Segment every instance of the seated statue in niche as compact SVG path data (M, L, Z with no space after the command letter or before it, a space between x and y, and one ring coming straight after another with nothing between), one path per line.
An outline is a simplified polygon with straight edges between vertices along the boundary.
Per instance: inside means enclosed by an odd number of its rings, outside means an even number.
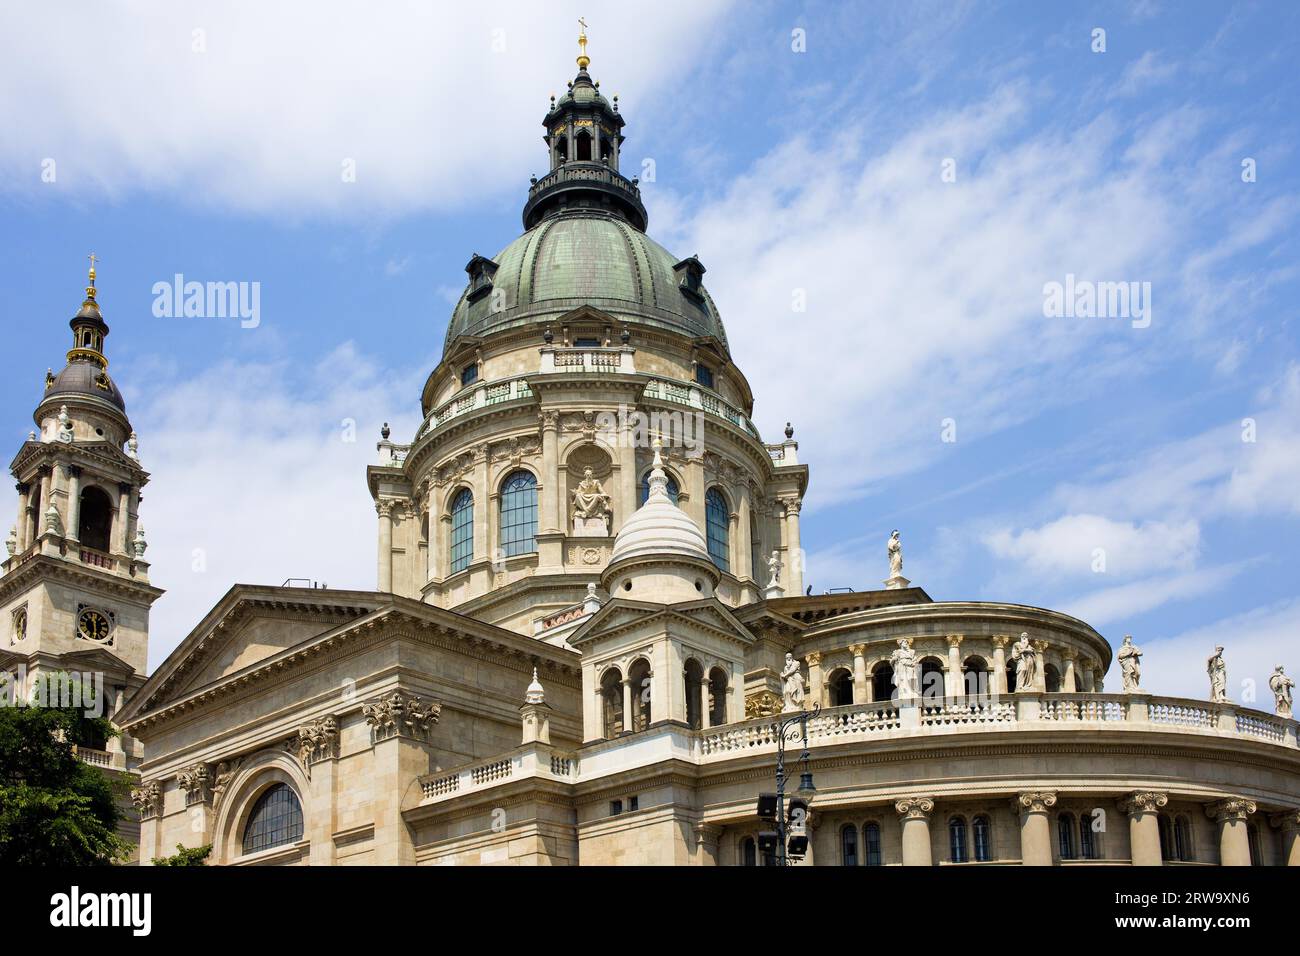
M594 478L592 468L586 467L582 479L572 494L573 508L573 533L577 536L609 536L612 514L609 495L604 492L600 481Z

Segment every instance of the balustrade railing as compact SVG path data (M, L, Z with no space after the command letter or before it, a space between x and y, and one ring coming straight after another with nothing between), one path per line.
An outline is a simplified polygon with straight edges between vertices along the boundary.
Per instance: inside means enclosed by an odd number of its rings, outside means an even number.
M757 429L745 413L728 403L715 393L694 384L688 384L667 379L653 378L643 390L643 398L674 403L697 409L713 416L727 421L754 437L760 437Z

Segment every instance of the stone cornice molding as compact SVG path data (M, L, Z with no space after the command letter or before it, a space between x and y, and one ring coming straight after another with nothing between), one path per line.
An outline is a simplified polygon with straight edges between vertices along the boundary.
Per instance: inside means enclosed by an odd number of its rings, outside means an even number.
M1255 802L1247 798L1236 796L1224 798L1206 806L1205 811L1210 818L1218 822L1233 821L1243 821L1256 812L1257 806Z
M895 800L895 809L898 814L905 819L927 819L934 808L934 800L927 796L912 796Z
M1132 792L1119 802L1120 810L1127 814L1139 814L1154 813L1167 804L1168 796L1166 792L1141 790Z
M130 577L90 567L65 558L56 558L38 552L0 578L0 603L6 602L22 591L30 589L38 579L56 581L70 586L94 590L102 594L106 593L146 608L164 594L164 590Z

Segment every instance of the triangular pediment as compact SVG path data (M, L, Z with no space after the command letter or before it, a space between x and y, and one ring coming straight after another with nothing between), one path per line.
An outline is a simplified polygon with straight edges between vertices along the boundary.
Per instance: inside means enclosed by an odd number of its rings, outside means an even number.
M748 646L755 641L754 635L720 602L711 598L698 601L671 605L654 604L617 599L611 600L569 637L568 644L580 649L606 637L635 630L667 627L673 631L702 633L717 638L723 638Z
M285 651L372 614L384 604L383 596L372 593L236 586L158 668L132 700L123 717L127 720L147 710L154 710L249 669Z

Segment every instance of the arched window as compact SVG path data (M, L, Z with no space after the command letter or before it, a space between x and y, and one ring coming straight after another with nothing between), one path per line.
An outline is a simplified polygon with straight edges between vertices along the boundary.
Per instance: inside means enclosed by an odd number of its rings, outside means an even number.
M965 820L961 817L953 817L949 819L950 859L952 863L963 863L968 862L967 838L967 829Z
M1059 856L1061 860L1070 860L1076 858L1075 839L1075 821L1073 815L1068 813L1063 813L1058 815L1057 823Z
M723 495L715 488L711 488L706 494L706 524L708 551L710 556L719 569L729 573L729 508Z
M983 657L976 655L967 658L963 663L962 667L964 680L965 696L970 697L988 697L992 691L992 676L990 667Z
M82 492L80 498L80 512L78 526L78 540L83 548L104 552L109 552L113 515L113 507L108 495L100 487L88 486Z
M868 822L863 826L864 862L866 866L882 866L881 837L879 824L875 822Z
M702 665L692 657L686 663L684 669L684 686L686 697L688 726L692 729L702 729L701 691L704 678Z
M297 796L289 786L283 783L277 783L269 788L257 799L244 830L242 845L245 854L291 844L301 839L303 834L303 817L301 805Z
M651 676L650 665L644 658L640 658L629 667L628 677L632 694L631 703L632 711L629 729L638 733L648 728L651 718Z
M978 862L988 862L992 860L990 833L990 825L988 817L982 815L974 818L972 826L974 860Z
M575 137L575 145L577 148L577 161L591 161L592 157L592 143L591 136L583 131L579 131Z
M757 583L766 584L770 578L760 536L759 524L755 514L751 509L750 517L751 569L751 576Z
M1080 857L1084 859L1095 860L1100 858L1097 835L1094 829L1096 818L1094 813L1090 812L1081 815L1079 823L1080 845Z
M711 697L711 703L709 716L710 726L720 726L727 723L727 717L726 713L728 680L726 672L722 668L716 667L709 672L709 690Z
M1168 817L1161 813L1158 817L1158 828L1162 860L1166 862L1176 860L1176 850L1173 839L1172 826Z
M1047 693L1059 693L1062 689L1062 679L1059 671L1053 664L1047 664L1044 668L1044 684Z
M1184 815L1180 815L1175 818L1174 833L1175 855L1180 862L1190 862L1194 860L1190 820Z
M603 733L606 738L612 739L624 731L623 682L621 672L616 668L610 668L601 676L602 719Z
M562 165L568 160L568 145L566 137L561 136L556 141L556 159L557 165Z
M942 701L945 694L944 679L944 670L942 662L936 658L928 657L921 661L920 673L921 679L920 690L923 701L932 704Z
M503 481L500 499L500 544L504 555L508 557L536 551L537 513L537 479L528 471L515 471Z
M756 840L752 837L746 837L742 843L742 865L749 867L756 867L758 864Z
M891 700L894 692L894 674L892 665L882 662L876 666L872 673L872 699L876 702L887 702Z
M668 496L674 505L679 505L680 489L677 480L669 474L666 489ZM648 499L649 493L649 471L641 478L639 504L644 505Z
M461 571L468 567L473 557L473 514L474 508L473 493L465 487L454 498L451 510L451 536L449 548L449 573L455 573Z
M858 840L856 827L850 824L844 826L841 831L841 846L842 866L858 866Z
M1006 667L1006 688L1009 693L1014 693L1017 689L1017 667L1015 661L1008 660Z
M851 705L853 701L853 680L852 675L847 669L841 668L831 673L828 680L829 698L830 706L834 707Z

